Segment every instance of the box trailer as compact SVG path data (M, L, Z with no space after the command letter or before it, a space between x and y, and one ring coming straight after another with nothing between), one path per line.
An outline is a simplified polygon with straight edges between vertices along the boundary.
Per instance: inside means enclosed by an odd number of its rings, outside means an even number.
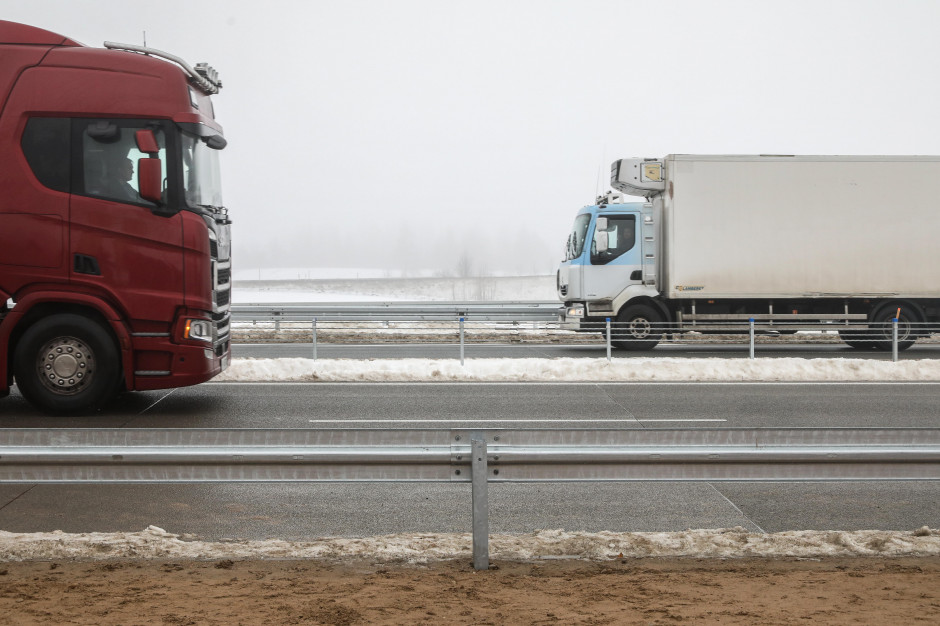
M664 332L723 331L753 319L761 330L791 331L801 327L826 325L837 330L853 347L889 347L891 319L898 319L901 348L907 347L940 319L940 271L936 242L940 235L940 156L897 156L671 155L661 159L621 159L612 164L611 187L625 194L644 197L647 202L625 203L611 194L579 212L558 275L559 297L566 303L564 318L584 330L594 330L611 317L617 346L643 350L654 347Z

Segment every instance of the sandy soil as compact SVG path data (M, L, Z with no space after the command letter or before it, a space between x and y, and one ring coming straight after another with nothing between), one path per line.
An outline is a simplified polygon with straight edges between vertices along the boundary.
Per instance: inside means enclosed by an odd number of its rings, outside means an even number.
M318 560L162 561L157 560L8 562L0 564L0 623L7 624L407 624L419 622L453 624L669 624L686 622L708 624L866 623L940 622L940 558L835 558L819 560L767 559L613 559L603 563L569 560L497 563L489 572L474 572L466 560L438 562L424 566L377 564L364 561L340 564Z

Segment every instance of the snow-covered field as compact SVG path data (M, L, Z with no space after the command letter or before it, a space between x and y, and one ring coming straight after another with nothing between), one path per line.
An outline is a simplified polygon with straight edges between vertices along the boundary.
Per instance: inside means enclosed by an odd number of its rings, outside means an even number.
M248 270L234 273L233 304L253 304L277 302L450 301L551 301L557 299L554 276L525 276L435 277L428 272L407 276L382 270L359 269L322 271L297 269L283 270Z
M461 367L456 347L453 359L316 360L308 359L235 359L230 368L215 380L220 381L457 381L500 382L527 381L871 381L940 381L940 360L907 360L896 363L870 359L814 359L780 358L768 359L618 358L609 363L606 359L467 359ZM495 276L468 278L434 277L430 271L407 276L401 273L375 269L322 270L299 268L244 270L235 274L234 303L297 302L426 301L481 300L495 301L556 300L554 276ZM386 333L433 332L427 323L419 329L382 329ZM297 332L298 341L310 341L307 327ZM817 335L820 339L839 340L833 335ZM361 337L366 329L353 329ZM321 334L332 332L321 327ZM453 333L449 328L439 332Z

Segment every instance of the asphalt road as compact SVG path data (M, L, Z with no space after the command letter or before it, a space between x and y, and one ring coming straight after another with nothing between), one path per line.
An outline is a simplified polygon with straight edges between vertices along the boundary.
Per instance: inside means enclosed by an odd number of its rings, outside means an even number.
M0 427L253 428L516 426L520 427L641 428L937 426L940 384L522 384L325 384L259 384L211 383L191 388L126 394L100 415L78 419L41 417L16 394L0 401ZM43 485L0 485L0 529L17 532L62 530L70 532L140 530L151 524L208 539L277 537L296 540L327 535L367 535L400 532L465 532L470 530L470 485L421 484ZM643 531L741 526L756 531L803 529L910 529L939 523L940 482L772 483L651 483L495 484L490 486L491 532L525 532L540 529Z
M410 358L441 359L460 358L460 344L413 344L409 343L349 345L320 343L317 347L317 358ZM561 345L532 343L510 344L465 344L465 358L606 358L607 353L605 345ZM891 350L857 350L840 343L817 345L802 344L788 345L757 345L755 353L757 358L851 358L892 359ZM703 358L749 358L749 348L747 344L725 345L691 345L661 344L651 351L639 352L612 350L612 358L655 357ZM313 354L312 344L286 343L265 344L233 344L234 358L311 358ZM919 344L899 353L899 359L911 359L940 358L940 344Z

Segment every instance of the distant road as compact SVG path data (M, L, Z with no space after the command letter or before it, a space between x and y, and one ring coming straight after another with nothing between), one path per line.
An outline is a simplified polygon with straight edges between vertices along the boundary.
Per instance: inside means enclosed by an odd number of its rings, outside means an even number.
M353 345L320 343L317 348L317 358L365 359L370 358L409 358L438 359L459 358L459 344L375 344ZM606 347L602 345L562 345L533 343L529 344L465 344L465 358L606 358ZM757 345L756 356L760 358L794 357L799 358L858 358L891 359L891 351L869 350L860 351L838 343L818 345ZM749 358L748 345L661 345L648 352L612 351L612 358L652 357L709 358ZM233 344L233 356L237 358L310 358L313 354L311 344ZM898 355L902 359L940 359L940 344L925 344L914 346Z

